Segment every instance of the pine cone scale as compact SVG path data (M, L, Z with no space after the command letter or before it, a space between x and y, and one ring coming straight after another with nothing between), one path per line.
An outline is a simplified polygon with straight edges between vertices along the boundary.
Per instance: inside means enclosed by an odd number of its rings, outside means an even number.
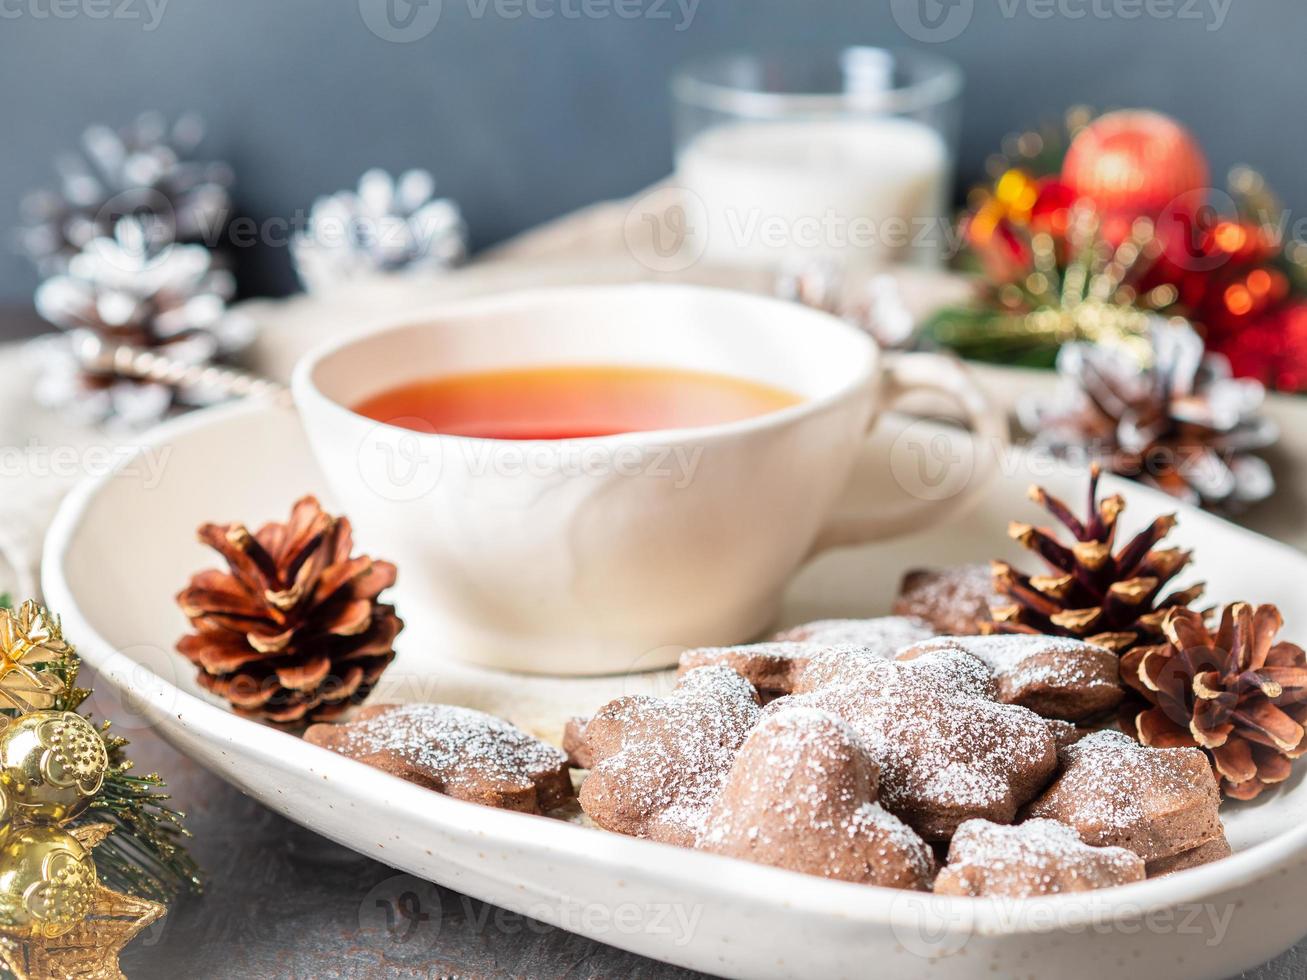
M1079 569L1079 565L1072 550L1055 541L1048 532L1028 524L1014 523L1009 528L1009 536L1031 550L1036 551L1050 565L1066 573L1076 573Z
M1103 647L1115 653L1127 648L1136 638L1136 634L1132 632L1111 632L1096 634L1085 638L1086 642Z
M1140 713L1135 720L1136 736L1143 744L1155 747L1175 748L1179 747L1194 748L1197 744L1192 732L1175 724L1167 712L1160 708L1152 708Z
M1292 773L1292 764L1295 756L1254 748L1253 753L1256 770L1256 774L1263 782L1272 784L1286 781Z
M248 675L238 675L226 677L211 676L201 674L199 680L201 686L228 701L237 709L246 712L256 711L267 703L276 692L276 685L261 685Z
M237 638L228 634L217 634L201 633L182 637L177 650L208 673L218 675L229 674L249 664L264 660L264 655L250 649Z
M261 618L266 615L266 608L255 600L234 576L214 570L197 574L192 580L193 584L182 591L178 598L185 613L188 606L199 611L208 611L253 619Z
M1274 635L1283 625L1283 620L1277 608L1263 606L1258 609L1254 617L1254 642L1250 648L1250 657L1244 667L1251 670L1260 670L1266 663L1272 649Z
M241 524L227 526L207 524L200 528L197 536L200 542L218 552L228 564L232 576L245 591L259 596L276 585L255 555L251 553L251 545L255 546L259 555L267 556Z
M1157 517L1148 528L1141 532L1126 545L1118 555L1116 562L1118 572L1129 575L1147 561L1155 546L1173 530L1177 522L1176 516L1172 514Z
M278 680L282 686L295 691L315 690L328 676L332 665L331 659L325 656L317 656L298 664L276 666L275 671Z
M1260 768L1254 758L1252 746L1247 741L1237 740L1215 748L1212 752L1215 767L1222 777L1232 783L1240 784L1255 780L1258 776Z
M373 602L368 599L355 599L347 602L334 612L324 624L324 631L334 636L357 636L366 632L371 627L373 608Z
M353 598L373 599L387 584L370 594L360 591L360 583L366 582L373 567L372 561L364 556L354 559L336 563L328 567L317 580L313 592L311 601L316 604L322 604L333 598L339 593L347 589Z
M1245 737L1252 741L1283 752L1295 751L1303 741L1304 727L1268 700L1260 700L1246 710L1232 713L1232 717L1245 733Z
M209 612L199 603L182 607L192 619L193 625L200 633L218 635L229 633L247 634L258 629L268 633L280 628L280 624L248 616L234 616L221 612Z
M383 655L390 653L395 640L403 625L401 621L394 615L394 606L381 606L369 635L363 638L357 647L341 655L344 659L350 659Z
M391 563L382 561L370 562L370 567L362 574L353 579L350 586L352 595L358 598L375 599L379 593L393 586L396 580L397 572L396 566Z
M1200 582L1172 593L1157 603L1158 607L1162 612L1164 620L1165 611L1174 608L1182 608L1187 607L1201 597L1205 590L1206 582ZM1161 630L1160 622L1156 631L1160 634Z
M274 654L283 652L287 650L295 635L294 629L287 628L274 632L266 630L251 630L245 633L245 639L252 649L261 654Z
M1263 684L1270 683L1281 689L1278 697L1289 691L1307 692L1307 668L1288 666L1273 666L1269 665L1259 668L1253 676L1259 678Z

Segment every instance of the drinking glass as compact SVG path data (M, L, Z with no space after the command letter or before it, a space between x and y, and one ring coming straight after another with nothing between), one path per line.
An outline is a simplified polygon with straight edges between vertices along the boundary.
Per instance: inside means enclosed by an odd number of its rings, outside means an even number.
M684 67L672 79L678 186L687 213L703 223L702 257L709 262L769 267L811 261L838 261L843 267L873 269L897 262L938 265L949 236L947 218L962 86L961 70L936 55L869 47L848 47L831 51L725 55Z

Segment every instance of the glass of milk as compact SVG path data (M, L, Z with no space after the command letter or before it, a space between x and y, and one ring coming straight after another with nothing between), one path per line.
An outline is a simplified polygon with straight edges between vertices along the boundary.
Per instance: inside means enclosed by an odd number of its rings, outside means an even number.
M835 262L847 271L868 271L901 261L933 266L944 256L951 230L947 215L962 83L961 71L950 61L922 53L865 47L851 47L823 53L740 54L724 56L685 67L672 79L676 134L676 190L694 234L703 260L717 264L774 267Z

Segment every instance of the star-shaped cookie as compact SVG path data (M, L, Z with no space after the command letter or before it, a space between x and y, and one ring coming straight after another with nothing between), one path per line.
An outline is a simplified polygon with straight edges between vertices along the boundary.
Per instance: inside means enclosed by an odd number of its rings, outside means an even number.
M538 814L550 811L574 795L566 755L554 746L533 737L501 719L472 709L439 703L365 706L349 723L312 725L304 734L305 740L425 787L459 799L505 809Z
M912 645L899 653L899 659L910 659L932 650L954 647L975 655L993 671L1000 701L1026 707L1047 718L1080 722L1104 714L1118 706L1123 698L1119 658L1109 650L1075 639L1057 637L1014 634L1010 635L939 637Z
M1150 875L1177 870L1180 857L1203 847L1202 855L1223 856L1224 831L1219 815L1220 793L1211 765L1201 750L1189 748L1148 748L1121 732L1100 730L1061 750L1062 774L1028 809L1027 816L1056 819L1075 828L1087 844L1127 847L1148 862ZM1180 866L1192 866L1186 859Z
M697 846L711 852L834 879L899 888L926 889L935 866L932 850L918 835L878 804L878 769L851 728L833 715L809 709L795 709L770 717L756 727L745 742L711 811Z
M668 697L630 696L617 699L602 707L586 725L581 748L592 768L578 795L583 809L597 825L609 830L685 846L693 846L741 745L759 718L759 698L749 682L726 666L710 666L688 671Z
M1011 824L1018 810L1046 785L1057 765L1056 739L1045 721L1026 708L998 703L990 670L975 657L957 648L931 652L911 661L886 661L874 655L817 654L799 678L796 695L773 702L764 712L769 716L799 707L823 709L850 724L881 772L881 804L930 841L948 841L960 823L977 817Z
M983 820L968 821L959 827L950 845L947 865L937 878L933 889L937 894L979 897L1023 898L1095 890L1145 879L1145 863L1132 851L1115 847L1096 847L1084 843L1073 828L1053 820L1035 819L1016 826L999 825Z
M990 606L1001 600L993 588L993 574L988 564L972 564L939 569L921 569L909 571L904 577L893 610L896 614L920 617L940 633L950 635L967 635L980 633L982 624L991 621Z
M900 649L935 636L934 631L923 621L910 617L888 616L868 619L819 620L793 627L779 633L772 641L738 646L689 649L680 656L679 670L682 675L689 670L708 665L725 665L739 672L757 688L765 701L793 692L799 676L817 652L835 650L870 652L890 660Z
M917 617L896 615L859 619L830 619L813 621L783 630L773 638L778 641L789 641L832 646L856 646L869 647L889 658L901 648L934 636L936 632L926 621Z

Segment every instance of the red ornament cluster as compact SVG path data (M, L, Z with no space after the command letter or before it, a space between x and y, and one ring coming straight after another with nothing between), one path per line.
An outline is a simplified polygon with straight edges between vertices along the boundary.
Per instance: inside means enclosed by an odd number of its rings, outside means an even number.
M1096 220L1099 238L1115 246L1125 240L1139 218L1151 220L1157 255L1137 286L1141 295L1163 285L1175 298L1164 311L1184 315L1202 332L1210 349L1228 357L1235 375L1254 378L1277 390L1307 391L1307 297L1295 287L1274 214L1227 213L1216 207L1207 162L1198 142L1183 126L1168 117L1152 111L1128 110L1101 115L1078 130L1070 141L1059 172L1039 174L1017 165L1003 174L965 220L966 239L981 260L989 280L998 285L1017 281L1031 271L1030 235L1047 232L1064 260L1072 207L1090 207Z

